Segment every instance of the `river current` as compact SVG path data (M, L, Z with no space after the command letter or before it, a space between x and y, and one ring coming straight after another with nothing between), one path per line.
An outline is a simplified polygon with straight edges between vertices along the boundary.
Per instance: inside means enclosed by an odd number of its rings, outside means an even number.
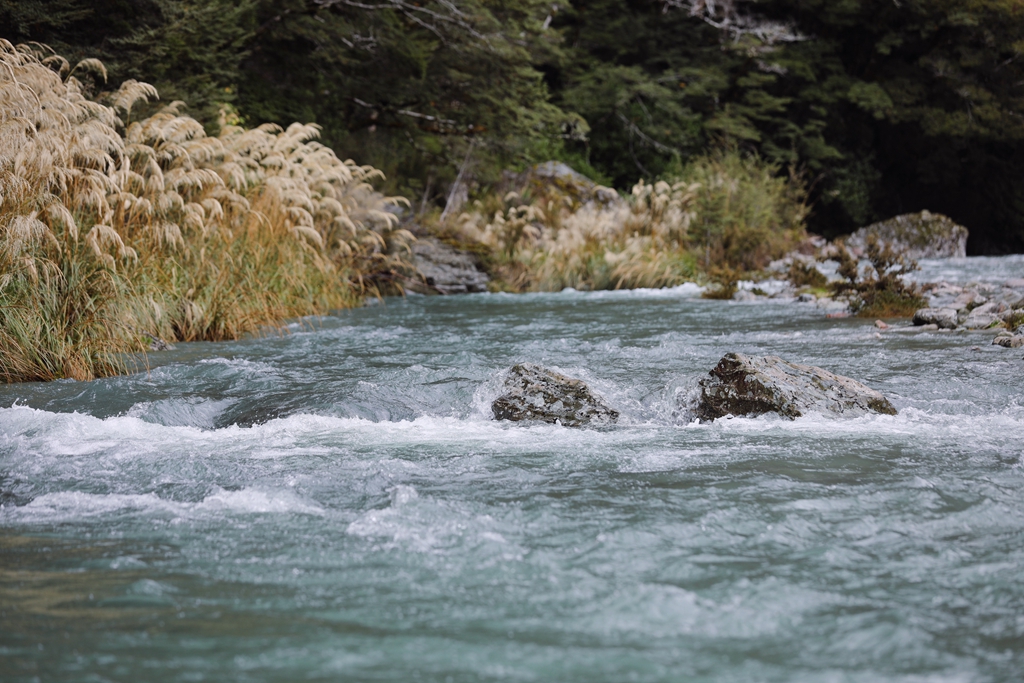
M0 386L0 681L39 681L428 681L649 682L660 681L1017 682L1024 677L1024 350L992 346L990 332L878 331L868 320L828 319L810 303L706 301L687 286L656 291L409 297L293 324L286 333L221 344L187 344L150 356L148 372L97 381ZM698 380L728 351L780 356L856 378L887 395L900 414L843 420L811 415L792 421L770 416L695 423L689 414ZM618 425L593 429L494 422L488 413L503 370L518 361L534 361L584 379L623 415ZM947 280L1024 276L1022 257L924 263Z

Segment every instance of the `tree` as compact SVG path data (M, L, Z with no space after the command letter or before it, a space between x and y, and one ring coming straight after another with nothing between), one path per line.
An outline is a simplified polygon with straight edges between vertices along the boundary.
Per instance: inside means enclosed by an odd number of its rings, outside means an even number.
M539 159L562 139L585 133L581 119L564 113L550 103L542 76L532 65L536 55L557 50L557 36L544 28L547 6L538 0L506 0L495 2L434 0L417 4L396 0L382 2L347 0L312 2L293 0L286 3L263 2L258 13L259 22L244 69L241 108L249 118L315 120L325 126L325 140L339 150L384 169L408 195L442 196L439 190L452 180L471 146L476 177L494 179L502 167Z

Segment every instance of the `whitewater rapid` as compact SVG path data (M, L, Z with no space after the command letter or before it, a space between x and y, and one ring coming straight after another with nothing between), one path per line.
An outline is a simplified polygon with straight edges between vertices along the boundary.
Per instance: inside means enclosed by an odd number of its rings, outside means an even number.
M97 381L5 386L0 396L0 680L680 681L1013 681L1024 669L1024 410L1021 351L992 346L989 332L877 331L868 321L826 319L813 305L704 301L693 287L627 292L414 297L295 323L285 334L222 344L187 344L151 357L147 372ZM694 422L690 412L697 381L728 351L778 355L857 378L887 395L900 414L842 420L814 414L792 421L772 416ZM496 422L488 414L503 369L520 361L535 361L584 379L624 416L619 425L592 429ZM1008 256L996 265L1011 272L1020 264ZM993 269L968 259L962 269Z

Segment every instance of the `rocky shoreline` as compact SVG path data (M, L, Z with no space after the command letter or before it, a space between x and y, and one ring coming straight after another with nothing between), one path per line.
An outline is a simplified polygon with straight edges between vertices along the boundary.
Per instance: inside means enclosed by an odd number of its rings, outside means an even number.
M816 307L829 319L852 316L851 295L834 294L829 285L842 279L837 273L837 252L847 248L855 258L865 258L868 243L874 239L913 259L965 258L968 230L944 216L923 211L899 216L862 228L841 242L833 243L817 236L810 236L800 248L768 266L765 278L737 282L731 300L740 302L775 301ZM1013 277L1001 283L985 282L956 283L943 280L917 283L924 305L904 324L875 321L879 331L985 331L994 334L993 344L1009 348L1024 347L1024 277ZM413 263L419 274L405 283L408 292L445 295L488 291L489 278L478 256L455 247L432 236L421 233L412 248ZM794 284L792 274L795 270L809 273L818 281L817 286Z

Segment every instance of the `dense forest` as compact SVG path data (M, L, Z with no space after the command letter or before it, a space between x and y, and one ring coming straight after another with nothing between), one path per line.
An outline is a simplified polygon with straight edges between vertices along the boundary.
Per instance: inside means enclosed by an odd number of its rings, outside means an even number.
M784 172L801 174L812 192L811 229L831 237L892 214L927 209L948 214L971 229L971 253L1024 252L1024 3L1014 0L580 0L284 0L0 0L0 36L14 43L38 40L72 60L95 56L106 64L109 78L90 81L96 97L131 78L154 84L165 101L181 99L212 135L225 114L236 124L314 122L322 126L323 140L339 154L382 169L388 177L386 191L406 195L416 208L443 207L451 184L464 163L474 192L485 192L506 169L558 158L599 181L625 190L638 179L656 180L712 147L755 151Z

